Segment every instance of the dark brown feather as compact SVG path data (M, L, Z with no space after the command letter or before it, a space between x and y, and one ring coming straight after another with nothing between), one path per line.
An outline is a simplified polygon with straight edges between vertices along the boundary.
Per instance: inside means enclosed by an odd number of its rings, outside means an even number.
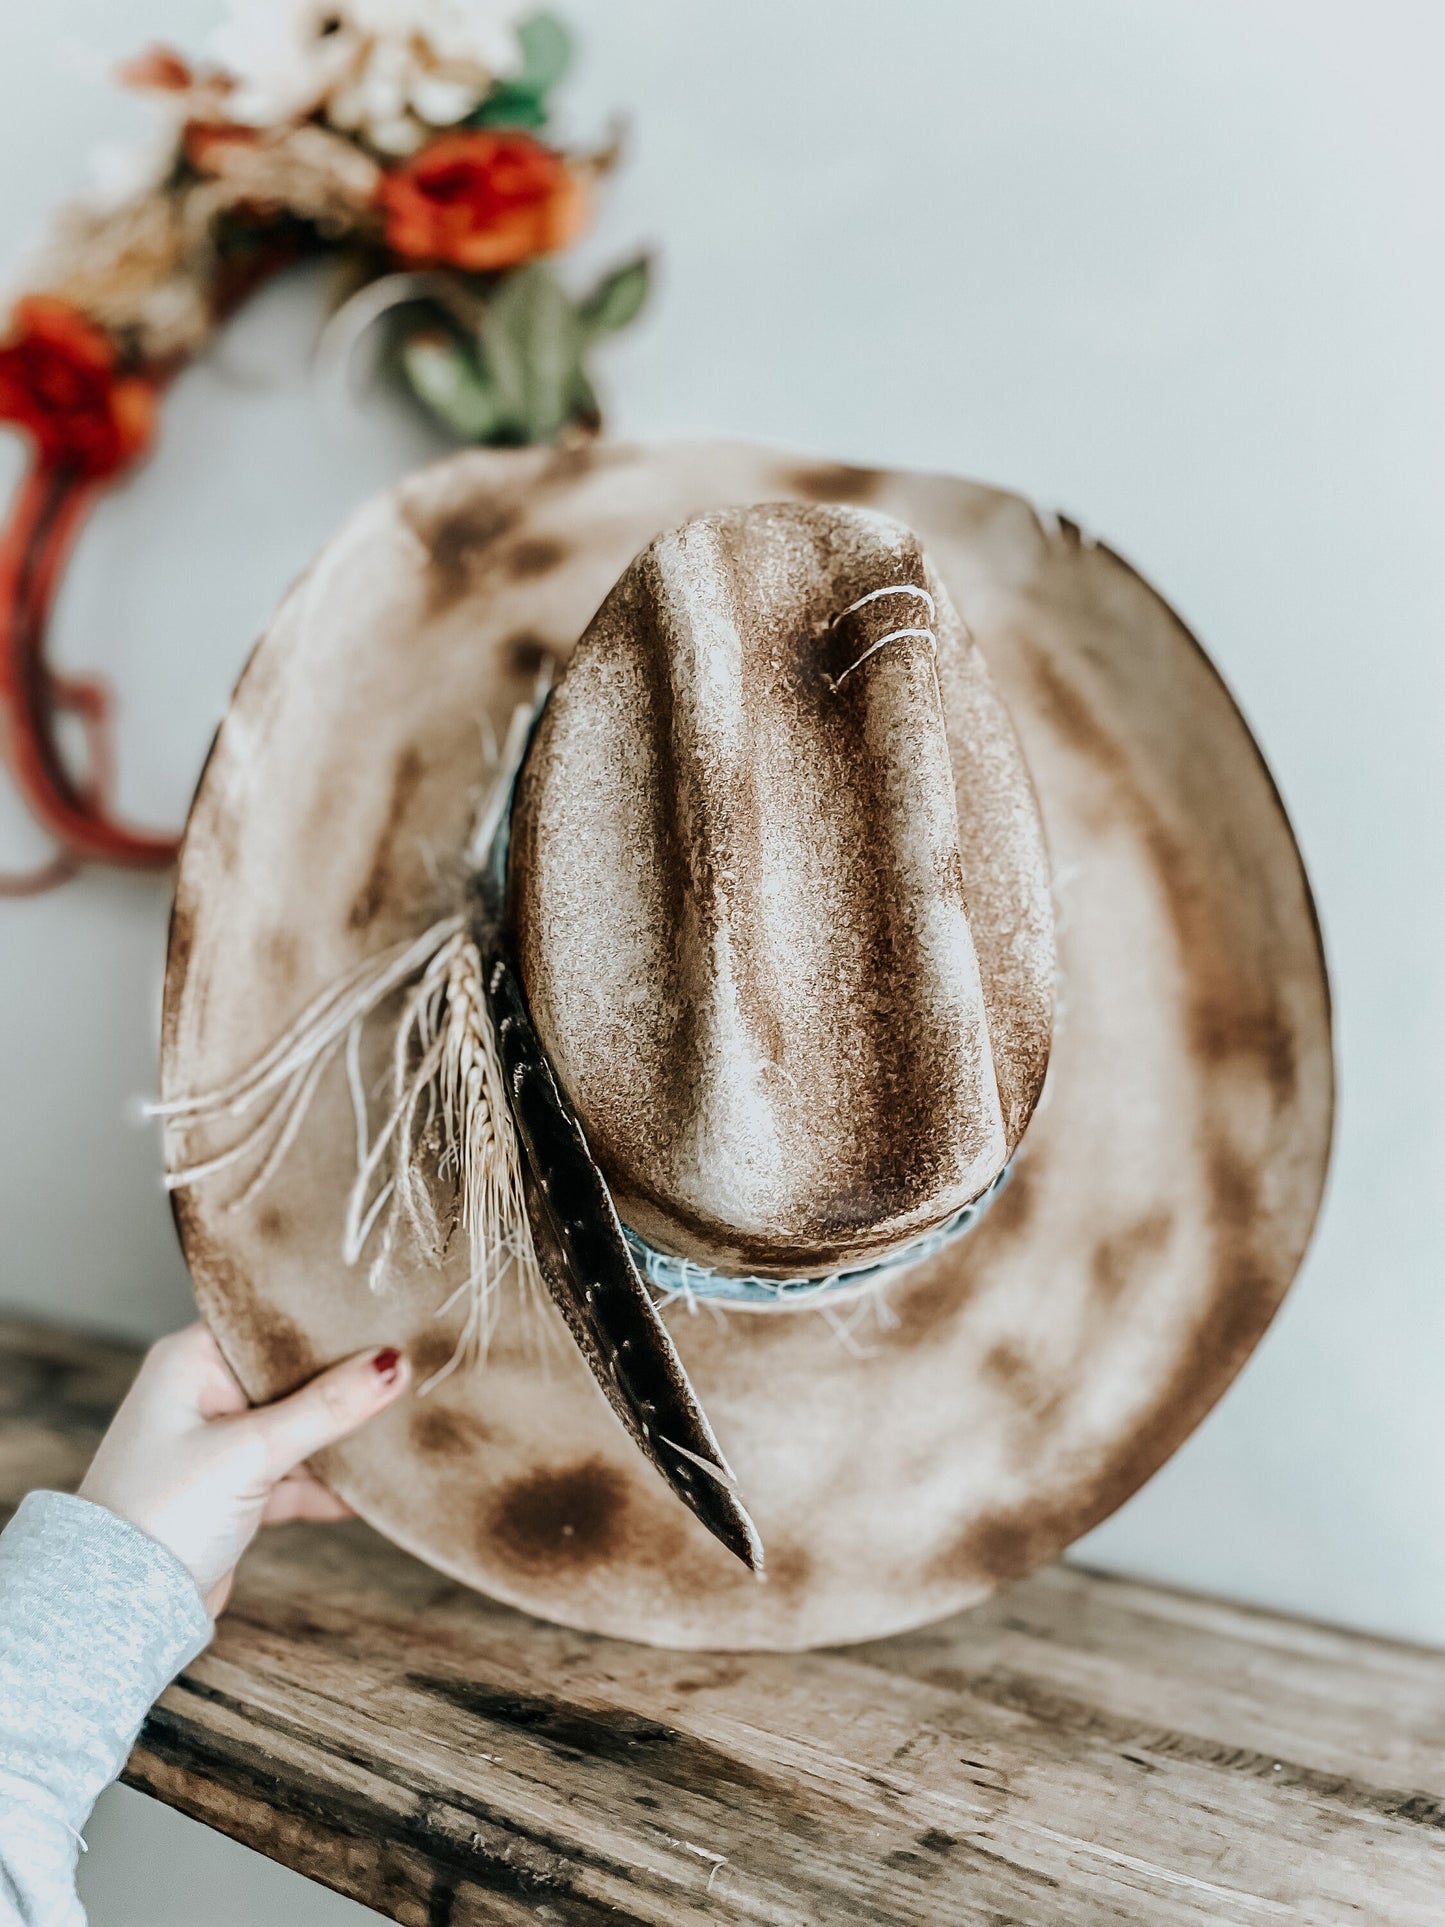
M534 1029L498 908L499 892L485 870L474 882L471 901L473 932L481 958L483 983L524 1159L529 1216L541 1274L612 1410L670 1487L709 1530L753 1571L761 1574L764 1554L756 1528L736 1494L721 1451L669 1334L628 1250L606 1179L590 1153L582 1126L562 1092ZM695 1461L717 1468L715 1477Z

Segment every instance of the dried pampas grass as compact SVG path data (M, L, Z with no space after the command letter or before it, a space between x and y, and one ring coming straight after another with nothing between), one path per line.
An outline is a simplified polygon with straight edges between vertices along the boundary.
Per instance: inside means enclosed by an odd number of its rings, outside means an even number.
M188 1187L248 1161L256 1168L227 1208L236 1212L248 1206L276 1174L295 1141L322 1078L339 1055L344 1057L354 1116L356 1170L341 1226L341 1256L348 1267L358 1267L369 1252L369 1286L384 1289L403 1235L429 1262L442 1262L459 1228L467 1243L463 1283L437 1308L439 1319L464 1306L459 1337L449 1360L420 1389L425 1392L467 1361L484 1358L495 1322L498 1288L512 1272L527 1305L540 1302L542 1289L525 1210L521 1159L482 985L480 956L461 915L441 919L419 938L395 946L346 974L311 1004L249 1070L214 1090L153 1105L151 1111L186 1130L249 1119L242 1136L223 1151L177 1167L165 1179L168 1190ZM385 1081L386 1109L374 1131L361 1060L364 1027L385 1002L404 992Z
M381 1236L368 1273L374 1290L384 1283L398 1233L404 1225L423 1254L440 1263L458 1227L466 1238L467 1268L464 1282L440 1308L439 1317L464 1303L463 1327L452 1356L423 1390L440 1381L468 1358L486 1355L502 1281L514 1268L526 1303L539 1296L540 1282L526 1217L520 1149L507 1101L476 948L464 925L444 937L404 1004L393 1045L389 1111L375 1139L368 1142L368 1106L360 1075L358 1033L349 1038L347 1059L357 1133L357 1174L344 1219L343 1256L351 1266L359 1262L376 1228ZM449 1185L452 1210L446 1225L438 1217L433 1192L438 1184Z

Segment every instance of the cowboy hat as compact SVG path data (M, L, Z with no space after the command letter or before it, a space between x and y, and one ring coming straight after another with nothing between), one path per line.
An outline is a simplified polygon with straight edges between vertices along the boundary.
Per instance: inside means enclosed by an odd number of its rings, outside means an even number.
M1055 1554L1147 1479L1214 1403L1259 1337L1298 1267L1323 1187L1333 1100L1327 986L1306 882L1282 806L1244 723L1201 650L1155 593L1110 551L1014 497L950 478L839 467L736 446L598 447L457 456L356 515L290 594L244 675L199 787L181 860L166 986L162 1088L179 1226L201 1305L249 1394L270 1398L352 1347L403 1338L428 1389L329 1456L323 1472L365 1518L448 1573L553 1620L675 1646L795 1647L877 1636L937 1617ZM474 1032L472 1136L450 1124ZM505 1252L472 1230L514 1198Z

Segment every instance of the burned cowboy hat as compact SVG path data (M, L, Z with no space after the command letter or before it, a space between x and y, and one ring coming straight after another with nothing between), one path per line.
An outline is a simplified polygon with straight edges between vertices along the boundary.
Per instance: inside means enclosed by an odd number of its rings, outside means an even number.
M291 593L244 675L199 789L181 863L167 980L162 1101L177 1215L202 1308L249 1394L267 1399L365 1343L405 1342L419 1390L325 1460L324 1475L380 1530L458 1578L551 1619L664 1644L783 1648L875 1636L938 1616L1053 1555L1146 1480L1217 1399L1263 1331L1301 1259L1329 1151L1332 1077L1327 990L1307 885L1281 804L1246 727L1205 656L1158 596L1114 554L1007 494L945 478L824 466L742 446L467 453L413 479L354 518Z

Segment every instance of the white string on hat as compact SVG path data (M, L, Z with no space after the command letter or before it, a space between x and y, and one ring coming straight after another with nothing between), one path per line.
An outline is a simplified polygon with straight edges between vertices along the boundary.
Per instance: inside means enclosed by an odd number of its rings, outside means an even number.
M846 618L872 603L887 597L901 595L912 596L925 604L930 625L936 616L936 605L929 591L919 585L905 582L879 587L857 598L836 616L829 625L830 631L837 628ZM910 638L926 640L936 651L937 643L932 626L906 626L893 629L877 639L835 677L827 677L828 685L836 692L854 671L891 642Z

